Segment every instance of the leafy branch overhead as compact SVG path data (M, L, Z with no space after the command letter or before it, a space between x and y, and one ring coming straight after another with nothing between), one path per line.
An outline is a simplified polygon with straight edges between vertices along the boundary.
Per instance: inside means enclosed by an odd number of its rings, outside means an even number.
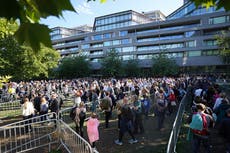
M51 47L51 42L49 34L50 31L47 25L39 24L40 19L42 18L46 18L50 16L62 17L63 14L62 14L64 10L76 12L71 3L70 0L15 0L3 0L5 1L1 1L0 10L0 17L3 17L9 20L13 19L20 22L20 25L18 29L15 34L17 39L20 44L24 44L24 43L31 46L33 50L39 50L42 42L46 47Z
M230 5L229 0L192 0L190 1L194 2L197 7L201 5L204 6L208 7L207 8L211 6L216 6L217 8L218 9L223 8L227 11L229 11L230 9Z

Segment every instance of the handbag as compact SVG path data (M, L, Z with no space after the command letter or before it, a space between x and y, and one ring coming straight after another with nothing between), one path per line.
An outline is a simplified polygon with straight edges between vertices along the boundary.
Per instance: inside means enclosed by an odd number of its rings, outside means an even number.
M171 106L176 106L176 102L175 101L171 101Z

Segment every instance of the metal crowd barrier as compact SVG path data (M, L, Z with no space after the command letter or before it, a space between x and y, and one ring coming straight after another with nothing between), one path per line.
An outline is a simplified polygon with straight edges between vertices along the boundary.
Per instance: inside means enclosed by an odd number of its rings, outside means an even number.
M171 132L167 147L167 149L166 153L176 153L176 149L177 141L179 135L182 122L184 111L185 113L185 108L187 100L187 95L185 95L181 101L179 107L173 126Z
M8 102L17 100L17 95L15 94L11 94L7 93L5 94L0 94L0 103L4 102Z
M59 149L61 146L65 152L72 153L92 153L92 149L90 144L74 131L68 124L64 122L65 116L60 116L64 114L61 112L59 117L56 113L51 113L39 116L33 117L32 118L13 123L0 127L0 153L8 153L23 152L34 151L45 152L49 152L53 149ZM67 110L70 110L71 108L64 110L67 119L67 113L69 113Z
M92 149L90 144L84 139L79 135L71 128L62 120L60 120L60 126L59 130L60 134L60 139L61 145L63 145L66 151L67 149L68 153L92 153Z
M66 123L66 124L70 124L68 123L73 122L70 117L70 114L69 116L71 109L72 111L72 107L68 107L68 108L61 109L59 112L59 119Z
M32 118L13 123L3 126L0 127L0 153L7 153L24 152L36 149L37 148L45 148L48 150L46 151L42 151L45 152L51 151L51 145L57 143L58 143L58 139L56 138L55 133L57 133L57 129L55 125L56 124L58 124L55 113L51 113L40 116L32 117Z
M18 116L22 114L20 101L16 100L17 101L2 102L0 102L0 118L3 118L11 116Z

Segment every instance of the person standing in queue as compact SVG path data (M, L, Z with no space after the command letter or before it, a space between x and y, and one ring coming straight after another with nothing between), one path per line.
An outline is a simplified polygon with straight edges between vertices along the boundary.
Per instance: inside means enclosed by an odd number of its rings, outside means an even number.
M85 102L81 102L79 105L79 107L76 107L76 113L75 120L76 128L76 132L81 135L82 138L83 136L83 129L84 121L86 117L86 109L84 103Z
M119 137L116 141L115 139L115 144L119 145L123 145L122 139L125 133L128 132L131 137L131 139L129 141L130 144L133 144L138 142L138 141L134 136L132 130L133 132L133 115L132 110L128 104L128 98L126 97L124 97L123 101L123 105L121 106L120 113L120 120L119 125L120 123L119 136Z

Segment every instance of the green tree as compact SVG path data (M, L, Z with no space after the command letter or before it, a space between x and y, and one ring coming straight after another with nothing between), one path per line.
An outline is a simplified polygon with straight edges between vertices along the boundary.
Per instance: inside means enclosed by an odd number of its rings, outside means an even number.
M153 62L152 71L155 76L166 76L177 75L179 71L179 67L176 63L175 60L169 58L164 54L160 54L159 57L155 58L153 58Z
M138 61L134 59L130 59L132 60L129 60L125 63L123 65L124 69L123 67L125 75L129 77L135 77L140 75L140 67L138 65Z
M206 6L207 8L211 6L216 6L218 10L219 9L223 7L224 7L226 11L229 11L230 9L230 5L229 0L192 0L190 1L194 2L197 7L201 5Z
M14 38L14 37L10 35L4 38L0 38L0 65L1 63L0 71L0 75L4 76L8 75L12 76L12 79L17 80L28 79L32 79L33 77L37 77L41 76L48 77L48 71L53 68L56 67L60 56L55 50L42 46L39 52L39 54L35 54L30 47L24 46L20 46Z
M82 55L78 55L80 56L72 57L66 57L62 59L60 64L58 68L58 71L59 77L64 78L70 78L85 77L89 76L90 72L90 66L89 61L88 61L86 56Z
M222 57L224 63L229 64L230 62L230 37L228 36L227 35L225 32L221 32L221 34L216 37L217 39L217 43L219 47L221 57Z
M102 69L103 75L110 77L112 77L123 76L123 72L122 61L119 57L117 52L113 48L113 50L107 52L107 54L102 60Z
M54 50L50 48L48 48L43 45L41 47L39 54L35 52L33 52L31 48L27 46L21 46L15 39L13 35L13 33L17 30L18 26L16 22L12 21L8 21L5 19L0 19L0 75L11 75L13 80L14 79L20 80L23 79L32 79L30 78L41 76L48 77L48 71L56 66L58 62L60 55Z

